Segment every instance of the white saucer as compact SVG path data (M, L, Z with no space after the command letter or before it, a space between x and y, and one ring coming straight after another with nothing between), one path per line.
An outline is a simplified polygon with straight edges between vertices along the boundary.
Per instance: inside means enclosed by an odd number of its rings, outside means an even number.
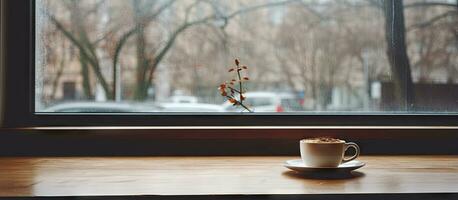
M345 163L342 164L337 167L315 167L305 166L305 165L301 159L297 159L293 160L288 160L284 165L285 167L300 173L305 173L318 172L323 173L321 172L330 173L348 173L359 168L364 167L365 163L355 160Z

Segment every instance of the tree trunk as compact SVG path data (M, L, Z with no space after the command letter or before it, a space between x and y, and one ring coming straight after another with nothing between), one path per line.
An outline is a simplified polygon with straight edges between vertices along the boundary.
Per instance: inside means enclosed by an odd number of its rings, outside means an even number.
M91 88L90 80L90 76L88 64L86 58L80 54L81 73L82 77L83 92L86 98L90 100L91 99L93 99L93 96Z
M136 43L137 49L136 47L137 60L136 79L137 85L135 93L135 99L138 100L143 100L146 98L147 94L147 85L145 80L146 78L146 74L148 63L146 59L145 50L145 43L144 28L140 26L138 31L137 32L136 39Z
M414 109L415 96L414 89L414 85L412 79L410 66L405 39L404 9L403 0L384 0L385 18L385 34L387 45L387 54L391 69L392 79L394 84L395 110L410 110Z
M147 96L148 85L146 79L147 71L149 63L146 56L146 46L145 29L145 25L143 18L141 2L136 0L132 2L133 4L133 9L135 13L136 33L136 56L137 64L136 75L136 79L135 100L145 100Z
M84 54L80 48L79 51L79 58L81 69L82 83L83 93L85 98L88 99L92 99L93 96L90 81L90 73L88 65L87 57ZM75 36L78 40L82 40L83 37L85 37L85 32L83 23L82 23L80 7L79 8L78 2L74 1L71 1L71 20L72 24L74 27Z
M106 95L107 99L114 99L113 93L110 89L109 85L102 74L98 59L96 53L95 46L90 41L84 24L85 20L78 1L72 0L71 3L71 15L72 23L76 32L74 38L76 39L72 42L76 42L80 44L79 52L80 50L81 73L83 77L83 91L87 99L93 99L93 96L90 81L90 68L91 66Z
M56 75L54 79L52 84L52 88L51 99L56 100L56 95L58 87L60 82L60 78L62 77L64 69L66 65L66 56L67 48L64 41L63 43L62 41L62 49L63 47L61 58Z

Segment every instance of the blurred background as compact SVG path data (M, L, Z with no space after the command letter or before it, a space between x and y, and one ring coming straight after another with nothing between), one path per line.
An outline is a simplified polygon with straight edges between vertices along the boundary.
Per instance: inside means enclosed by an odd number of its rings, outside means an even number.
M240 112L244 110L233 106L222 97L217 89L220 83L233 78L228 71L236 58L249 67L246 74L251 80L243 83L247 90L245 103L256 112L307 112L311 113L332 112L351 113L355 112L450 113L456 113L458 109L458 10L457 0L413 0L395 1L375 0L36 0L36 43L35 104L36 112Z

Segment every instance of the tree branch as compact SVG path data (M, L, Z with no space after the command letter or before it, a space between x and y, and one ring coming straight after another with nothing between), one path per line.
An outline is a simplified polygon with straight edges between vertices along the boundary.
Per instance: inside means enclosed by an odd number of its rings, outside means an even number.
M237 16L238 15L249 12L258 10L264 8L274 6L279 6L295 2L301 2L301 0L285 0L285 1L270 3L263 4L249 7L238 10L226 16L222 16L212 15L193 21L189 22L185 21L177 30L173 32L170 38L166 43L166 44L155 57L152 68L150 70L148 80L148 84L151 84L154 72L158 65L162 60L168 51L172 47L178 36L181 32L185 31L189 27L197 25L206 23L211 20L221 19L228 20Z
M113 70L113 91L113 95L116 96L116 78L117 80L116 76L118 72L116 71L117 69L116 67L118 62L119 56L124 45L131 36L135 33L136 33L137 29L131 29L131 30L123 34L119 40L116 45L114 54L113 55L113 66L112 64Z
M370 4L380 9L383 9L384 8L383 1L384 0L367 0Z
M157 9L157 11L152 14L151 15L144 18L144 23L145 23L149 22L153 20L158 16L164 11L168 8L173 5L176 0L172 0L168 1L169 2L163 4L162 6Z
M100 70L100 68L98 62L90 55L95 56L95 52L93 50L89 49L90 53L86 52L89 51L83 46L84 42L82 42L75 38L70 31L66 30L65 28L55 17L48 13L47 15L58 29L78 48L83 55L82 56L89 59L87 59L92 67L97 77L102 85L102 86L107 94L106 94L110 99L112 93L110 92L109 87Z
M237 11L236 11L229 15L224 18L229 19L230 19L238 15L249 12L254 11L268 7L276 6L280 6L291 3L298 2L303 2L300 0L285 0L285 1L270 3L263 4L255 6L253 6L241 9Z
M437 16L436 16L432 18L427 21L419 23L412 25L407 28L407 31L410 31L416 29L424 28L431 25L440 20L446 17L453 15L457 15L458 13L457 11L449 11Z
M436 6L440 6L454 8L458 8L458 4L449 3L431 2L415 2L417 3L413 3L405 5L404 4L404 8L414 8L421 7Z

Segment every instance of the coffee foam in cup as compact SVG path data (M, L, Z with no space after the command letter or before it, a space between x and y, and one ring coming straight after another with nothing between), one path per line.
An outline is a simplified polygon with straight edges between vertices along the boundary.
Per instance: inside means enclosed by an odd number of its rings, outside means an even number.
M301 140L301 142L312 143L344 143L345 141L339 139L328 137L319 137L317 138L310 138Z

